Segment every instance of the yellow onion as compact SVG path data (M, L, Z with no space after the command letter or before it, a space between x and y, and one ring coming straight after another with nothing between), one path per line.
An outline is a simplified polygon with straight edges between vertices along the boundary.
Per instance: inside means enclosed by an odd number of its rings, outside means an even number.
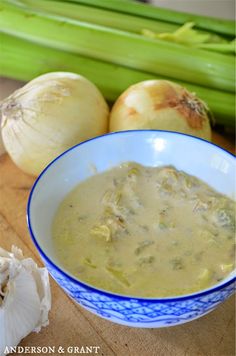
M209 140L211 139L211 129L209 115L209 111L205 103L198 99L194 94L189 92L183 87L173 82L162 80L148 80L133 85L126 90L117 100L112 109L110 117L110 131L117 131L137 129L156 129L180 132L196 136Z
M82 76L73 73L63 72L55 72L42 75L33 80L20 89L15 92L2 102L0 109L2 118L2 136L5 147L14 162L24 171L33 175L38 175L48 163L58 155L75 144L92 137L106 133L108 129L108 106L100 92L95 85Z

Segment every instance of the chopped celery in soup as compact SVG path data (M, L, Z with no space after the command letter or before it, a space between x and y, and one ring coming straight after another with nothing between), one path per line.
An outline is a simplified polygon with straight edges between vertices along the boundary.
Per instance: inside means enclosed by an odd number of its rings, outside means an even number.
M121 294L145 297L167 297L195 292L209 287L225 278L234 268L235 202L227 197L218 193L200 180L170 166L160 167L145 167L135 163L125 163L103 173L92 176L78 185L62 202L56 214L53 225L53 237L55 249L59 259L64 267L79 279L96 287Z

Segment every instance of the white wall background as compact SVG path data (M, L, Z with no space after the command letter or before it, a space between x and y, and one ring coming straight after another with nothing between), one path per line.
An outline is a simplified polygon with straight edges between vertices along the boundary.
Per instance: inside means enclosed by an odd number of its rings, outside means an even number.
M222 18L235 19L235 0L150 0L150 2L158 6L175 9L181 11L189 12Z

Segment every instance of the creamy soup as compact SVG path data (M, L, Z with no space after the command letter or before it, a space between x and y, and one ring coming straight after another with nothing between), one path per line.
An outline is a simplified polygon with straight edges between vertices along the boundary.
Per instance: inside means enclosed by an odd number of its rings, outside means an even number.
M220 194L198 179L170 166L162 167L146 167L133 163L125 163L108 171L93 176L79 184L62 202L56 214L53 225L53 238L57 256L64 268L83 281L100 288L121 294L144 297L166 297L191 293L208 287L219 282L234 269L234 247L235 205L234 201Z

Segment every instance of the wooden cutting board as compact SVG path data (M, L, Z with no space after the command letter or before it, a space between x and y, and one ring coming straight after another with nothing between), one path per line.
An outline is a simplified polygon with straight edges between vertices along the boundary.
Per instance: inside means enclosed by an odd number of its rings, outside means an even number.
M74 303L51 278L52 302L52 309L50 313L50 323L48 327L42 329L40 333L32 333L21 342L21 346L33 346L37 347L49 346L62 347L66 350L69 346L100 346L98 355L111 356L109 355L130 356L235 356L235 309L234 296L214 311L198 320L179 326L160 329L138 329L117 325L97 317ZM23 250L25 256L33 258L38 264L42 265L37 251L32 242L27 229L26 218L26 206L29 193L35 179L20 171L5 153L0 158L0 245L9 251L14 243ZM215 133L213 141L232 152L234 148L234 143L225 137ZM65 356L70 353L64 352Z
M50 313L50 323L48 327L42 329L40 333L32 333L22 341L20 345L25 346L61 346L65 349L70 346L100 346L99 354L104 356L117 355L150 356L154 355L163 356L234 356L235 308L233 296L217 309L206 316L190 323L170 328L156 329L137 329L120 326L99 318L78 306L65 294L51 278L52 300L52 309ZM20 171L11 161L7 154L0 156L0 245L9 251L13 243L23 250L25 256L32 258L42 265L37 251L32 242L27 229L26 220L26 206L29 192L35 179ZM214 141L233 151L233 144L220 135L214 135Z

